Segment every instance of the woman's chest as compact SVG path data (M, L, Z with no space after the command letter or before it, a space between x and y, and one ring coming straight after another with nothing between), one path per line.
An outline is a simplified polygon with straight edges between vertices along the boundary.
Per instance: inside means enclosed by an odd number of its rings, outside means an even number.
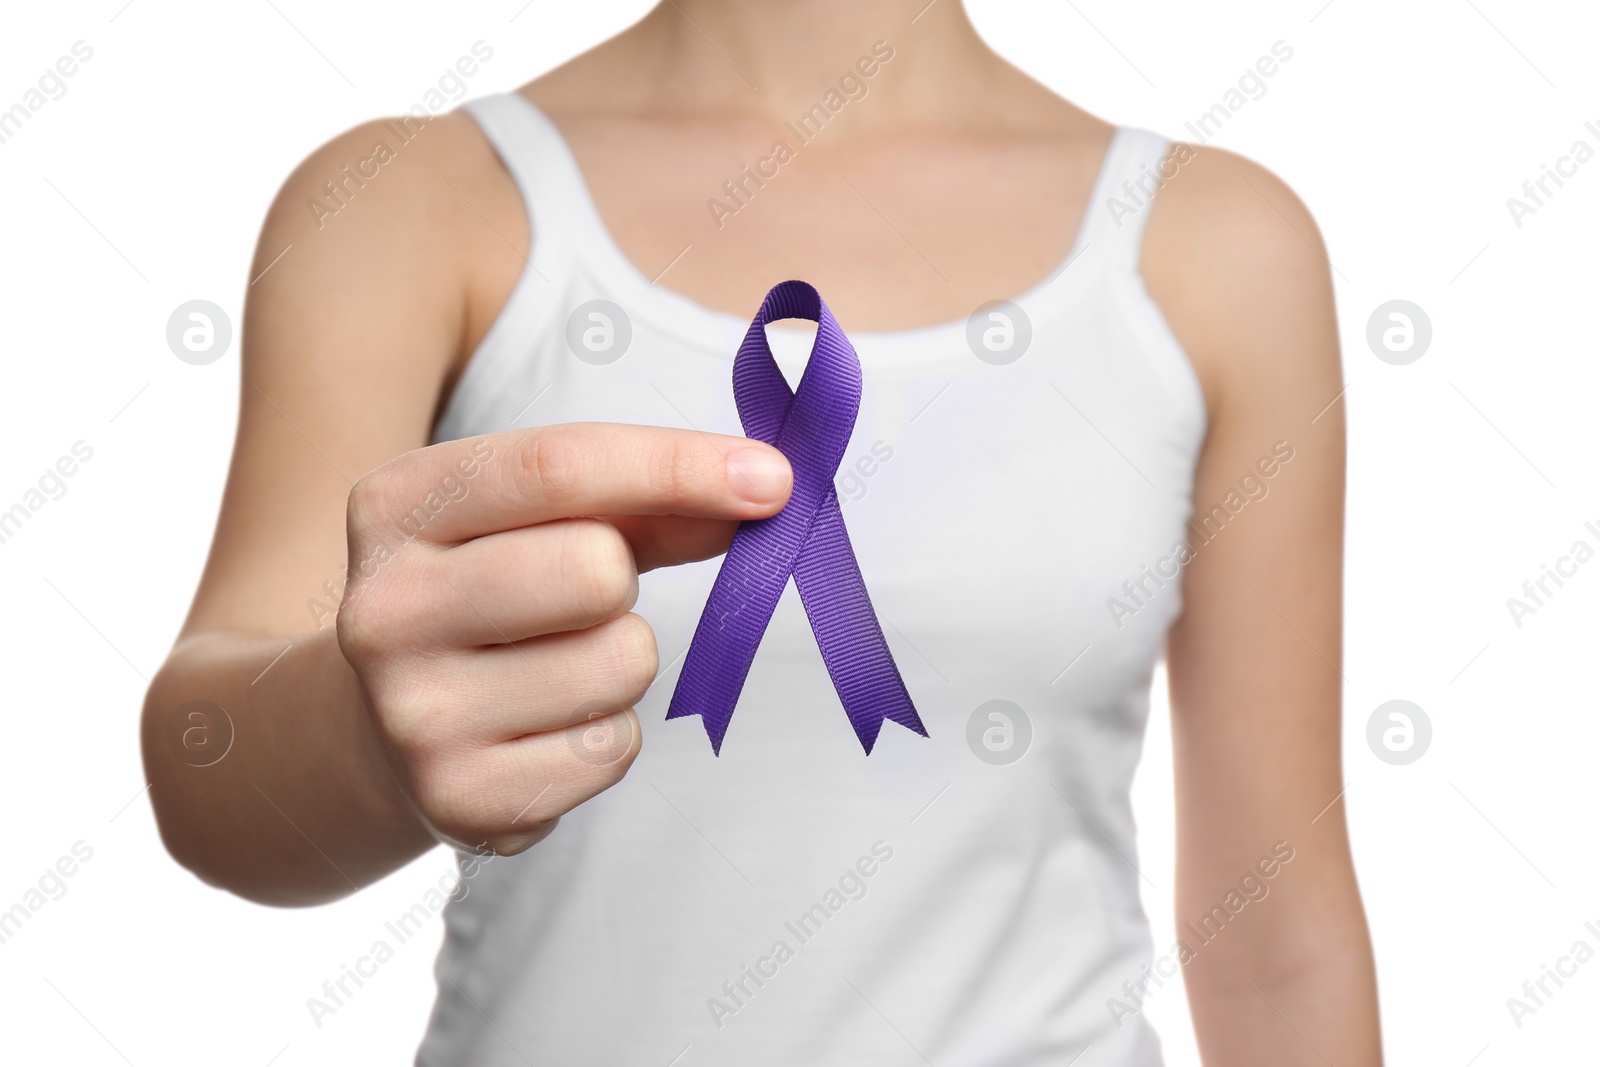
M916 366L875 367L872 348L863 346L863 399L833 482L850 545L890 643L904 642L938 674L938 665L979 659L1003 671L1026 661L1035 668L1093 644L1124 649L1129 664L1143 664L1178 605L1176 573L1157 586L1144 576L1184 540L1192 473L1192 444L1124 352L1108 350L1089 333L1044 323L1028 365L993 366L964 351L946 356L932 352ZM710 433L741 434L727 362L698 353L682 354L644 342L636 357L607 369L562 361L536 409L539 422L600 420L684 426ZM713 562L672 578L652 576L657 608L692 625L715 572ZM804 337L785 336L774 347L785 375L797 382L809 347ZM1147 611L1133 631L1114 603L1127 604L1124 584L1143 580Z

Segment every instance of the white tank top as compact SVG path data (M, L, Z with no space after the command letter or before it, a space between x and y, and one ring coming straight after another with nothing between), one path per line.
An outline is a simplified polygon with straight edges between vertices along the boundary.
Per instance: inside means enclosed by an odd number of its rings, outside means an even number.
M873 1067L930 1062L945 1067L1061 1067L1092 1046L1082 1064L1158 1066L1158 1041L1141 1016L1116 1020L1107 1002L1145 974L1153 950L1139 895L1130 793L1164 634L1180 607L1177 566L1207 414L1197 378L1137 273L1141 232L1166 140L1126 127L1115 134L1075 246L1059 270L991 314L900 332L847 331L864 367L861 410L836 483L848 533L892 652L930 737L885 722L871 756L864 755L833 687L791 579L758 651L718 758L697 716L666 721L665 711L719 560L646 573L635 610L655 628L662 673L636 709L646 737L624 781L564 816L552 835L521 856L474 863L446 913L438 998L417 1062L438 1067L545 1064L567 1067ZM732 360L750 320L709 309L651 281L625 257L603 225L572 154L554 125L520 94L502 94L467 105L522 191L535 235L529 265L466 369L435 430L436 441L541 424L599 420L742 434L731 389ZM809 355L808 328L770 327L775 356L792 383Z

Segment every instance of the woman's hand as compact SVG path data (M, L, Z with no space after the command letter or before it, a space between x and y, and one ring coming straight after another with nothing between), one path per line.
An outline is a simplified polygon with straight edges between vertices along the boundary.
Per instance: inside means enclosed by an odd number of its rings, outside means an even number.
M546 836L562 814L621 780L639 750L640 736L632 705L644 695L658 670L658 649L649 623L631 611L638 597L638 574L655 566L709 557L726 548L735 520L773 514L786 502L793 480L782 453L758 442L673 429L611 424L569 424L449 442L407 453L359 480L350 494L347 520L351 574L337 626L339 646L359 677L366 704L405 792L433 835L456 847L514 855Z

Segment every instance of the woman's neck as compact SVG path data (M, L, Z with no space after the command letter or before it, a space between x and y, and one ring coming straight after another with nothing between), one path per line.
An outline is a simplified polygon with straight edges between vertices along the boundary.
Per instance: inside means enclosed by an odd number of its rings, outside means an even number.
M988 48L976 32L959 0L776 0L664 0L641 21L581 59L616 71L615 89L594 102L598 110L731 115L782 122L804 113L840 87L841 78L853 74L875 101L871 108L853 108L851 125L859 135L880 126L904 128L926 118L947 125L986 111L983 97L1010 80L1028 80ZM869 79L859 71L879 67Z

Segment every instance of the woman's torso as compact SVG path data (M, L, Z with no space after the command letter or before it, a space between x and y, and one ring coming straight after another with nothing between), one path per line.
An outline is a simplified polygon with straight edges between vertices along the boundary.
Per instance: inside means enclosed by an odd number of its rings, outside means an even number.
M862 407L836 485L854 550L892 651L931 736L886 725L871 756L864 756L840 707L792 583L765 634L719 758L696 719L663 720L681 660L716 572L717 560L643 575L637 611L655 627L663 672L637 710L646 735L640 757L622 783L565 816L554 834L523 856L481 863L447 912L439 998L419 1063L767 1064L1061 1064L1093 1045L1096 1064L1156 1064L1155 1041L1139 1018L1115 1023L1106 1005L1149 959L1128 791L1141 746L1150 676L1179 599L1174 550L1182 542L1206 410L1196 377L1140 280L1137 254L1147 211L1123 189L1156 169L1166 145L1156 136L1126 129L1112 139L1093 191L1058 205L1067 229L1088 201L1073 248L1029 283L988 294L1013 304L914 330L866 332L839 313L864 367ZM459 380L434 432L437 440L537 424L589 420L648 423L740 434L729 374L747 319L712 310L647 277L611 239L559 130L521 96L506 94L471 106L526 199L533 238L529 260ZM804 330L770 329L779 363L794 382L809 350ZM825 301L861 308L862 292L834 295L818 280ZM882 240L906 240L885 217ZM784 277L757 277L758 292Z

